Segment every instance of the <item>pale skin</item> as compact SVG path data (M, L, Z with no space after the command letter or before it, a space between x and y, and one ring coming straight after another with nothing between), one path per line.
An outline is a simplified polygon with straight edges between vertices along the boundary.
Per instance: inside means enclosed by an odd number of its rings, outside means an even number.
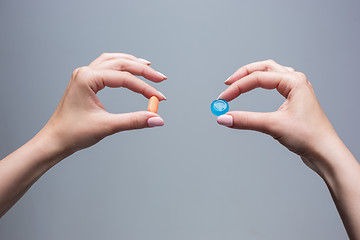
M218 117L218 123L234 129L242 129L259 131L270 135L291 151L299 155L306 165L320 175L328 187L348 234L351 239L360 239L360 165L336 133L317 100L311 84L303 73L297 72L292 68L281 66L272 60L268 60L243 66L232 75L224 84L230 85L218 98L230 101L241 95L256 88L275 89L286 99L276 112L264 113L233 111Z
M158 83L166 79L164 75L149 67L150 62L127 54L111 53L103 54L88 66L76 69L73 73L61 101L50 119L40 132L24 145L0 161L0 217L4 215L45 172L60 161L77 151L91 146L105 137L123 131L157 126L161 126L165 123L157 114L146 111L118 114L113 114L106 111L96 95L96 93L106 87L118 88L123 87L141 94L147 98L155 96L162 100L166 99L163 95L150 85L139 79L135 75L143 76L149 80Z
M41 131L22 147L0 161L0 217L4 215L45 172L62 160L77 151L91 146L108 136L122 131L164 125L163 120L156 114L146 111L121 114L113 114L106 111L95 94L105 87L124 87L141 94L148 98L156 95L161 101L166 99L161 93L133 75L139 75L157 83L167 79L164 75L152 69L148 61L127 54L113 53L103 54L88 66L76 69L73 73L67 88L56 110L48 122ZM225 83L230 86L218 97L230 101L242 94L258 87L269 89L277 89L286 99L284 103L275 113L259 113L234 111L219 117L217 123L236 129L256 130L272 136L291 151L299 155L305 164L321 176L327 184L350 238L360 240L360 165L338 136L320 106L311 85L304 74L300 73L289 67L282 66L271 60L246 65L235 72Z

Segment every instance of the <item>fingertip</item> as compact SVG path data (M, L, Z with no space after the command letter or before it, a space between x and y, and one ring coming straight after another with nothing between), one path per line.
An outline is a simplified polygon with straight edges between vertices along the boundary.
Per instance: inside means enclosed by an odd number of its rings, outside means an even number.
M153 92L155 93L150 93L148 96L147 94L143 96L147 97L146 98L150 100L150 98L154 96L160 101L165 101L168 99L160 92Z
M161 80L166 80L167 78L167 76L166 76L160 72L156 71L156 73L163 79Z
M167 100L167 99L164 94L162 94L159 90L158 93L159 93L161 97L160 100Z
M218 124L229 127L232 127L233 125L233 117L231 115L225 114L226 115L222 115L217 118L217 120Z
M143 76L147 79L153 81L151 82L159 83L165 81L163 80L167 80L167 77L163 74L153 69L149 66L148 65L148 70L146 72Z
M227 81L226 79L224 83L227 85L229 85L229 82L231 78L231 75L228 79L227 77Z
M231 100L235 99L228 96L229 95L227 91L226 90L224 91L218 96L217 100L222 99L228 102L233 101Z
M164 121L161 117L157 116L159 117L150 117L147 121L148 128L149 127L155 127L162 126L164 125Z
M138 58L137 60L142 63L148 66L151 65L151 62L147 60L142 58Z

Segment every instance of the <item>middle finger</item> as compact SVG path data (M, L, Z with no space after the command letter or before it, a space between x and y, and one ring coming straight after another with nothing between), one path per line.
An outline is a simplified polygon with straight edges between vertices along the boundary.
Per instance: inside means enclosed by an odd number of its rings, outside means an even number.
M154 82L160 82L167 79L167 77L163 74L155 70L148 66L138 62L126 59L122 59L121 58L117 59L114 59L102 62L95 67L97 69L104 69L120 71L124 71L128 72L137 76L142 76L145 78Z

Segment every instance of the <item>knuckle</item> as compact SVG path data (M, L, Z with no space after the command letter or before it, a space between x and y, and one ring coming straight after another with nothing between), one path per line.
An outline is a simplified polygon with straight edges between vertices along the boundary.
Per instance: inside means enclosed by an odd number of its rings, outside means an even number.
M129 72L125 71L124 71L122 72L121 73L123 78L129 80L133 79L134 77L134 75Z
M107 136L117 133L119 130L116 125L114 125L111 119L106 119L105 121L101 121L97 122L98 126L101 126L102 132Z
M100 57L106 58L106 57L110 54L105 52L101 54Z
M119 71L124 71L128 69L129 68L129 64L128 61L127 61L123 59L117 59L117 67Z
M275 67L277 63L272 59L270 59L263 61L263 62L265 69L263 70L267 71L272 70L274 67L275 69Z
M266 63L271 64L275 64L276 62L272 59L268 59L267 61L266 59Z
M249 117L248 113L244 112L243 114L240 114L235 117L234 126L235 124L236 128L241 129L248 129L249 123Z
M119 75L119 79L118 77L117 83L118 87L127 88L132 84L134 76L127 72L120 72ZM101 78L101 75L100 76Z
M279 120L278 122L275 117L271 114L270 114L265 118L264 123L264 127L263 131L264 133L272 135L277 132L279 124Z
M308 84L308 82L307 78L305 74L301 72L295 72L297 81L299 84Z
M296 72L296 75L300 78L306 79L306 75L304 73L300 72Z
M258 71L256 71L252 73L248 76L250 76L256 78L260 77L260 76L262 72Z
M270 134L271 132L271 127L274 122L271 117L270 117L267 113L265 118L265 115L261 117L259 116L260 120L259 118L258 121L253 128L258 131L266 134Z
M240 124L243 129L249 129L249 114L247 113L245 114L244 114L240 120Z
M84 67L79 67L77 72L77 76L82 75L88 74L91 70L91 68L87 66L82 66Z
M259 87L260 83L260 79L263 73L264 72L257 71L255 73L254 71L251 75L251 77L253 78L254 84L255 82L256 87Z
M151 67L144 65L140 65L140 69L141 67L140 71L140 75L143 76L147 74L147 73L151 71Z
M72 78L74 81L81 82L84 80L88 79L91 75L93 71L90 67L86 66L82 67L80 67L74 70Z
M124 53L120 53L125 57L131 59L136 59L136 57L130 54Z
M130 118L129 127L131 129L138 129L142 127L143 125L143 124L139 116L135 115L134 115Z
M80 68L76 68L72 73L72 76L70 77L75 78L76 77Z

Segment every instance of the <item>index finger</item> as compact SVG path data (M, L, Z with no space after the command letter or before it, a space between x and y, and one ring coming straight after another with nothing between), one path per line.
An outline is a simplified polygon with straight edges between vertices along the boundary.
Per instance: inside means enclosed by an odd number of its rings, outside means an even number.
M221 94L220 93L219 99L223 99L229 101L233 100L241 94L252 90L256 88L273 89L277 89L278 92L286 98L287 98L290 92L293 87L293 83L290 79L290 73L272 72L255 72L237 81L231 85Z
M95 83L90 85L93 91L96 93L102 89L106 86L108 87L115 88L123 87L133 91L139 93L148 98L155 96L160 100L166 100L165 96L150 85L141 80L135 76L127 72L122 72L110 70L98 70L99 77L94 78Z
M105 61L115 59L126 59L136 61L146 65L150 65L151 63L148 61L144 59L135 57L135 56L129 54L121 53L102 53L101 55L89 64L89 66L95 66Z
M226 85L230 85L240 79L254 72L259 71L271 71L282 72L286 72L290 71L283 66L270 59L271 60L262 61L248 64L238 69L233 75L228 78L225 82Z

